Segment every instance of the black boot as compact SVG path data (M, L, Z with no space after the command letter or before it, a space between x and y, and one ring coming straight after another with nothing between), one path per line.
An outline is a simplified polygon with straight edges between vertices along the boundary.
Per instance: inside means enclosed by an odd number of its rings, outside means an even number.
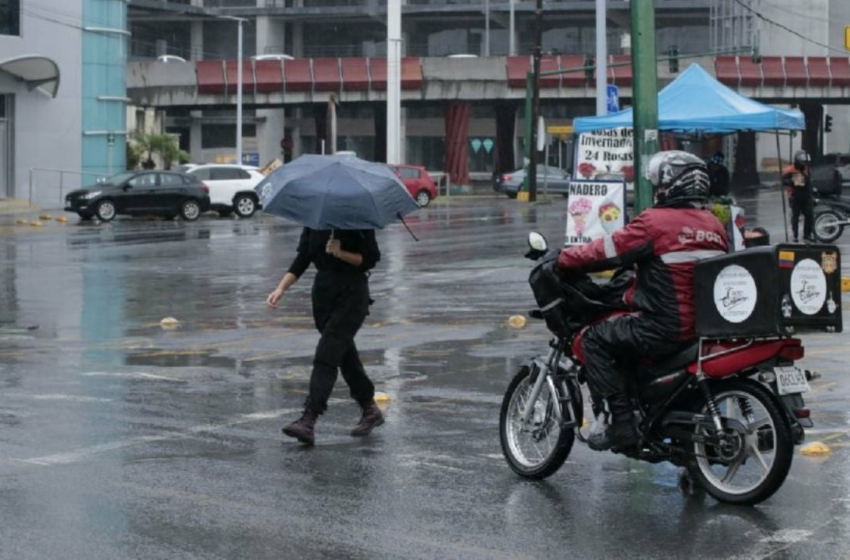
M369 435L373 429L384 423L384 417L374 400L365 404L361 404L362 414L360 421L351 432L351 436L356 437L363 437Z
M639 443L640 437L634 425L634 410L629 400L624 397L612 397L608 399L613 422L604 432L591 435L588 439L588 445L592 450L601 451L611 449L615 451L623 451L634 447Z
M314 432L315 424L318 418L319 414L311 410L306 410L301 417L282 428L282 432L287 436L295 438L300 442L312 446L315 442Z

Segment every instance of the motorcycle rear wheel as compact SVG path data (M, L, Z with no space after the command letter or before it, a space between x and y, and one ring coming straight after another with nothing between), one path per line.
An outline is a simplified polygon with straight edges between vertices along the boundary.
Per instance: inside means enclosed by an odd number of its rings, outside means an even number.
M525 478L539 480L551 476L563 465L570 453L575 439L575 432L571 429L563 429L558 422L554 407L559 406L558 395L552 395L547 384L544 385L535 404L532 421L523 427L520 417L533 387L531 368L525 366L515 375L506 392L502 404L500 418L500 440L503 453L509 465L514 472Z
M738 432L735 436L728 438L729 445L723 448L697 443L692 444L695 457L689 469L691 476L711 495L720 502L739 505L755 505L769 498L781 487L787 477L793 458L794 440L790 422L781 405L771 391L761 384L749 379L740 379L715 385L714 398L728 432ZM695 429L702 435L715 436L715 430L699 426ZM696 409L708 415L709 411L705 399L701 399ZM744 472L739 474L743 466Z
M845 219L837 212L831 209L817 213L814 220L813 232L818 241L825 243L833 243L843 234L844 226L839 224Z

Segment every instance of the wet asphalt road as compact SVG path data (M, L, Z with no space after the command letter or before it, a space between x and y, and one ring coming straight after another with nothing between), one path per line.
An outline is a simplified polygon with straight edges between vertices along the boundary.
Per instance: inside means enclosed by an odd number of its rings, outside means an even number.
M347 435L360 414L340 379L328 414L319 422L317 447L308 449L282 438L279 426L298 415L305 393L316 338L309 311L310 273L286 296L280 310L268 310L263 301L290 262L300 229L267 216L244 221L207 218L191 223L121 219L109 225L48 223L37 230L0 216L0 558L641 558L837 558L850 556L850 427L847 334L808 336L805 366L823 373L808 398L817 425L808 438L832 444L832 454L815 458L797 454L787 484L771 499L757 508L735 508L678 489L678 469L668 465L649 465L576 446L567 464L546 482L530 483L515 477L500 455L497 421L501 396L519 362L544 350L548 335L540 323L516 331L507 325L508 317L534 307L526 282L525 235L532 228L560 241L564 229L563 201L535 206L497 198L441 201L409 221L423 241L415 244L400 225L378 234L384 256L371 281L375 307L357 341L377 389L391 395L387 423L366 440L354 440ZM739 197L752 217L778 237L781 228L777 191L751 191ZM168 315L181 321L177 330L163 330L158 322Z

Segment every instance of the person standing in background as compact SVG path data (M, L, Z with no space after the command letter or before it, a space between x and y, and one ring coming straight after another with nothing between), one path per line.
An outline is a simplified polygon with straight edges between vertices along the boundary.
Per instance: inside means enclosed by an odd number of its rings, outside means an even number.
M783 184L786 188L792 212L791 221L794 242L799 243L799 221L802 214L804 220L804 241L814 241L813 233L814 211L813 191L809 167L810 163L810 156L805 150L799 150L794 155L793 164L783 169Z
M709 194L711 198L728 196L730 192L730 175L728 170L725 165L725 154L719 150L709 159L707 165L710 183L710 190Z

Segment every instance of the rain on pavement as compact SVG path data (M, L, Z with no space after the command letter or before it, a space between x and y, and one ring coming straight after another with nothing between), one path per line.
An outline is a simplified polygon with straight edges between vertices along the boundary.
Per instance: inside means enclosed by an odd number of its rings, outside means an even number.
M441 199L408 220L421 241L414 242L400 224L377 235L384 257L370 280L376 305L357 339L365 364L379 391L390 395L387 423L368 438L356 441L347 435L360 414L340 379L327 413L318 423L316 448L305 448L281 436L280 426L300 413L317 336L309 313L310 272L284 297L280 310L268 310L263 301L292 259L299 227L264 215L247 220L205 218L193 223L120 219L108 225L71 222L30 229L0 215L0 558L500 558L733 557L832 558L850 555L850 488L847 335L807 335L804 366L822 373L807 397L816 426L807 437L830 444L831 455L810 458L796 453L789 479L775 496L757 508L727 507L702 494L681 491L677 467L640 463L576 446L568 462L548 481L533 483L515 477L500 454L497 422L502 394L520 361L545 350L548 337L544 325L530 321L524 329L510 328L506 319L534 307L526 281L530 263L524 259L526 232L538 229L556 244L563 239L565 203L531 205L500 198ZM749 215L779 240L781 229L778 190L752 190L739 195ZM181 321L173 331L159 326L165 316Z

